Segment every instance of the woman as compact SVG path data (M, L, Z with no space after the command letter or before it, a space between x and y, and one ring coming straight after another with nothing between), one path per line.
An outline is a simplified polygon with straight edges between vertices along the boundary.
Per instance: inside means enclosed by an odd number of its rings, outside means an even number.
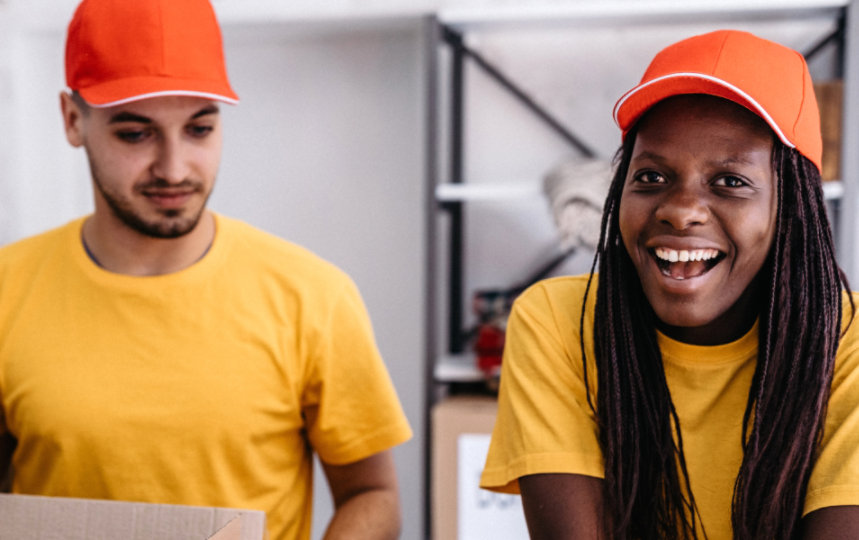
M718 31L680 41L657 54L640 83L618 101L614 114L624 138L604 212L597 275L551 279L535 286L518 298L509 322L499 401L499 414L481 486L505 492L520 492L532 538L834 538L859 536L859 481L859 345L847 283L836 264L820 181L822 147L818 111L807 66L798 52L744 32Z

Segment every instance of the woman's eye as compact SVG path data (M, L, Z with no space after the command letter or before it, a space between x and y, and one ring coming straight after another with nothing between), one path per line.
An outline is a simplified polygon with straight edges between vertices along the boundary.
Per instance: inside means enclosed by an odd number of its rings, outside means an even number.
M667 180L660 174L654 171L645 171L636 175L636 180L643 183L648 184L663 183Z
M715 185L734 188L747 186L749 184L744 180L735 176L724 176L716 179Z

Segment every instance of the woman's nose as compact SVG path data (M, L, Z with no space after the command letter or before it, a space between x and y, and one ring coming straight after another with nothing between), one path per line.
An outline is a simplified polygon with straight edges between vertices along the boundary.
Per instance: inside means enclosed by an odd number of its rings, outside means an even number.
M659 221L670 225L677 230L684 230L689 227L706 223L710 213L705 196L694 188L678 185L668 191L656 210L656 217Z

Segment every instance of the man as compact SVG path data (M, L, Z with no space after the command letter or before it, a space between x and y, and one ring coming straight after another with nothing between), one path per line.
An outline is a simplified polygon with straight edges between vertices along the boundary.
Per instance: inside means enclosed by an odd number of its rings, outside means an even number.
M272 540L309 537L313 451L319 455L334 498L335 513L327 531L328 538L393 538L399 533L400 513L396 477L390 449L410 438L411 432L374 342L370 323L356 287L344 273L305 250L206 209L221 156L221 105L238 101L227 79L218 24L208 0L83 0L70 23L66 47L67 91L59 96L68 143L86 150L94 189L95 212L64 226L0 249L0 479L11 464L11 491L20 493L265 509Z

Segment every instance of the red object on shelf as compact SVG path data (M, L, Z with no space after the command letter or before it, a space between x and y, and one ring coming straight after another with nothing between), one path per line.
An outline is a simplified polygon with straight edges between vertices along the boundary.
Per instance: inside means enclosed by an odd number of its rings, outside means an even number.
M499 375L505 340L505 330L496 325L490 324L483 324L479 326L477 338L474 347L477 358L477 366L484 374L487 378L496 377Z

